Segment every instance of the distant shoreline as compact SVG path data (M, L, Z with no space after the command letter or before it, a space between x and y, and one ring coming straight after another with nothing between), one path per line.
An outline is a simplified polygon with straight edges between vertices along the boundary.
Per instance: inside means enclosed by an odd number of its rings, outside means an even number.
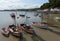
M41 9L39 8L33 8L31 9L10 9L0 10L1 11L36 11Z

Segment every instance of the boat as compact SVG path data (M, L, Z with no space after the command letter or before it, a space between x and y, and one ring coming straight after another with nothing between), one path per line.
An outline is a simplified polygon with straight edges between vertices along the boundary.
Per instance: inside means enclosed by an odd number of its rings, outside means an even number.
M47 22L32 22L33 26L39 27L39 28L47 30L49 29L48 26Z
M22 30L21 29L14 25L10 25L9 28L10 33L14 36L19 38L20 36L20 38L23 37Z
M37 35L36 34L33 28L28 24L20 24L22 29L26 32L33 35Z
M9 30L5 28L4 29L3 27L1 32L4 36L9 37Z
M16 37L19 37L20 36L18 32L11 32L12 35Z

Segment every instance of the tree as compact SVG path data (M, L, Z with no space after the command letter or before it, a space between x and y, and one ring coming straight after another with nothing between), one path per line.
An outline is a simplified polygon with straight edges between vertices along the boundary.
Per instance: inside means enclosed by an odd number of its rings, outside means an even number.
M50 7L49 3L47 3L43 4L40 8L41 9L48 9Z
M58 7L56 8L60 7L60 0L49 0L50 6L51 8L55 8Z
M60 0L49 0L49 3L44 3L40 8L40 9L44 9L53 8L60 8Z

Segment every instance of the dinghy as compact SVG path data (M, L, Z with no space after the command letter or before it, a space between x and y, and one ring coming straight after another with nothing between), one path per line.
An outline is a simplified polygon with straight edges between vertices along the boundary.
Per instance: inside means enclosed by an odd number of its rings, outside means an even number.
M21 24L21 28L26 32L33 35L37 35L36 34L33 28L28 24Z
M13 26L10 25L9 28L10 33L14 36L19 38L20 36L20 38L23 37L22 29L20 29L20 28L16 26L17 27Z
M2 28L2 31L1 31L4 36L9 37L9 30L5 28Z

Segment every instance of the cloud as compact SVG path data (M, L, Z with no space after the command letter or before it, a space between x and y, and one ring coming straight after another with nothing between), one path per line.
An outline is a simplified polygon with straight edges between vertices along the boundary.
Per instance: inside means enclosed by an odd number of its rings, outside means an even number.
M33 5L28 5L24 6L26 9L31 8L39 8L41 6L38 4L31 4Z
M26 3L21 0L0 0L0 8L1 10L6 9L20 9L25 8L23 9L33 8L37 8L41 6L40 4L34 4Z
M0 0L0 9L15 9L20 7L20 8L24 7L25 3L19 2L19 0Z

